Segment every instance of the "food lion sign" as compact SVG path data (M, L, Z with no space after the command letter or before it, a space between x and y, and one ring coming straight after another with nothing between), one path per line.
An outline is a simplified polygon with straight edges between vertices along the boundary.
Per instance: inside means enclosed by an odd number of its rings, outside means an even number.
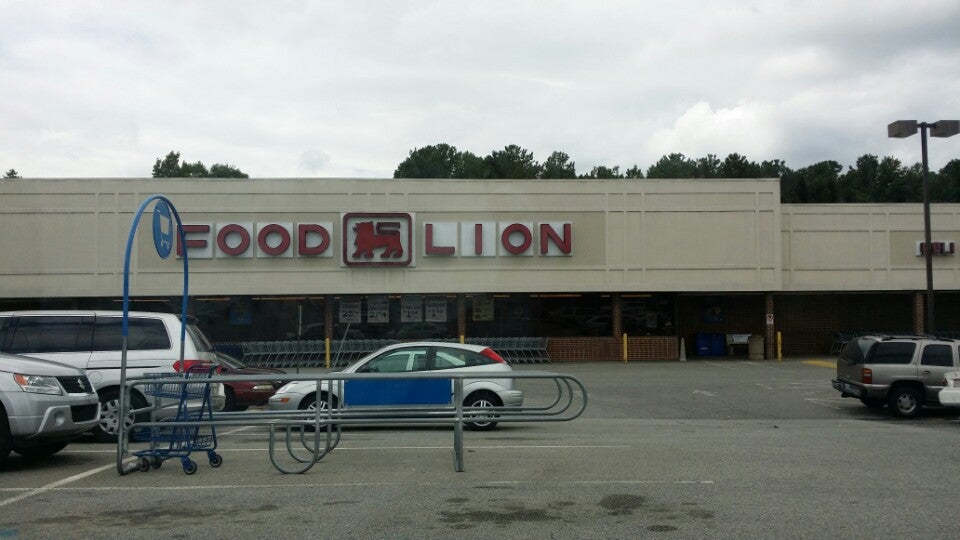
M332 258L339 251L341 267L414 267L417 255L425 257L492 257L573 256L573 224L568 221L500 221L424 222L418 226L413 213L399 212L365 213L351 212L342 214L339 224L340 248L334 248L335 227L333 222L261 222L184 224L185 246L177 245L177 255L182 256L185 247L190 259L299 258Z

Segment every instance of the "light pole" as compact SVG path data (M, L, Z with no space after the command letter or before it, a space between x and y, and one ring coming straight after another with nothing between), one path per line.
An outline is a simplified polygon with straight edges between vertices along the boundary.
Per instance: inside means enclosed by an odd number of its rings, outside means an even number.
M933 294L932 250L928 173L927 136L927 130L934 137L949 137L960 133L960 120L941 120L935 123L919 122L915 120L899 120L888 124L888 138L904 138L914 135L919 129L921 136L923 209L924 219L924 238L923 251L925 256L926 272L926 286L925 305L926 309L925 328L926 333L931 334L935 333L934 303Z

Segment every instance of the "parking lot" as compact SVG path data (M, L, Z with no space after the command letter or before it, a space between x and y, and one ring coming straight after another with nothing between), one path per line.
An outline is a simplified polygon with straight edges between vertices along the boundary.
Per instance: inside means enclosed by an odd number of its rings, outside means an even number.
M339 447L304 475L282 475L268 460L266 430L258 427L222 428L218 441L224 464L215 469L199 458L199 472L188 477L174 461L148 473L116 474L114 447L82 439L45 462L31 463L12 455L0 472L0 538L158 538L261 538L265 537L410 538L751 538L892 537L957 538L960 534L955 507L960 491L956 479L960 464L960 410L928 409L916 420L897 420L838 395L829 384L834 373L829 361L784 361L700 360L685 362L558 364L516 367L573 374L582 380L590 393L586 414L568 423L505 424L493 432L465 432L465 473L453 472L452 429L434 427L346 429ZM542 389L525 389L532 398Z

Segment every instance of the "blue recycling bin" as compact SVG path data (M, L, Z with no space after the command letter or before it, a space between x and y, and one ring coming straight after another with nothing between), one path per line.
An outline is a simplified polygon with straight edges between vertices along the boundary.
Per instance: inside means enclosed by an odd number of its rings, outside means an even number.
M725 334L719 333L696 333L696 354L699 356L724 356L726 344Z

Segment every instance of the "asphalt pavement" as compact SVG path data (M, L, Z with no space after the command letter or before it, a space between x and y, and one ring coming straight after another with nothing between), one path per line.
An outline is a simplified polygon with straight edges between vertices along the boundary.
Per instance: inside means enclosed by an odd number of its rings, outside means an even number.
M830 386L832 360L820 358L760 362L721 358L668 362L565 363L517 366L517 370L545 370L574 375L584 382L590 397L585 415L566 423L505 424L495 431L465 433L465 472L453 471L453 430L441 427L349 428L339 446L306 474L284 475L274 469L267 456L267 431L261 427L231 427L220 430L218 445L224 464L215 469L200 458L198 473L186 476L174 461L158 469L121 476L115 470L114 447L81 440L45 462L28 462L13 456L0 471L0 538L419 538L747 538L960 538L955 502L960 496L955 474L960 467L960 409L929 409L917 420L899 420L838 395ZM550 386L534 382L524 388L531 403L548 398Z

